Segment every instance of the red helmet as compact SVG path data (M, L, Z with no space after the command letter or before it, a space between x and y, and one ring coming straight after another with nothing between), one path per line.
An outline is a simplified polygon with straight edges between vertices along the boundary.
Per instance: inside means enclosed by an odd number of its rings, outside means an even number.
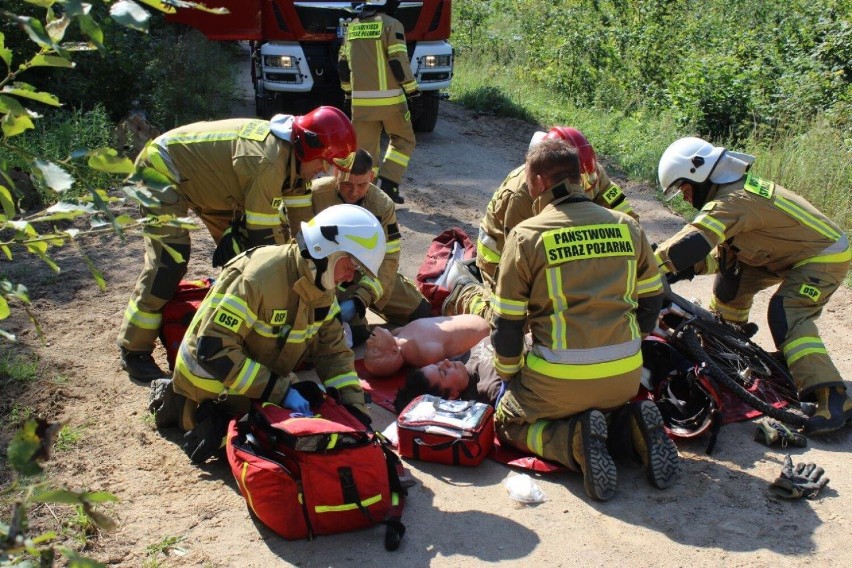
M545 139L549 139L564 140L570 143L577 149L581 168L581 177L586 190L590 190L597 180L597 170L596 155L594 149L591 144L583 134L578 130L572 127L560 126L555 126L550 129L545 136Z
M298 159L303 162L321 159L330 163L340 170L349 171L357 148L355 131L349 118L339 109L329 106L321 106L302 116L295 117L293 128L293 141Z

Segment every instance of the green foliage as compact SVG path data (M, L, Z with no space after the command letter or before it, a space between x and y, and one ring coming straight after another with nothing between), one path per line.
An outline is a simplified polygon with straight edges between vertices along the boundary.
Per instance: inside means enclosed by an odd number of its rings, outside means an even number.
M35 380L37 376L38 362L28 357L16 353L9 349L5 349L0 355L0 384L5 391L8 382L29 383Z
M64 424L58 433L54 448L58 452L64 452L74 448L82 438L82 431L78 428Z
M169 556L171 553L181 557L187 551L178 545L186 538L182 536L168 536L163 538L160 542L150 545L146 547L146 557L142 567L147 568L157 568L161 566L160 561L160 556Z

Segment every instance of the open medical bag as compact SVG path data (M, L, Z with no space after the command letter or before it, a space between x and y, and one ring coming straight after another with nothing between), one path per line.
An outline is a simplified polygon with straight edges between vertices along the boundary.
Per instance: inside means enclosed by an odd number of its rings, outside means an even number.
M375 432L359 420L345 407L327 395L322 395L322 403L312 406L315 416L307 417L270 403L256 403L248 414L240 420L231 420L227 434L226 454L233 474L250 509L260 521L285 539L299 539L359 529L378 524L386 524L385 548L395 551L405 531L400 519L405 491L399 481L397 465L402 466L398 457L384 445Z
M427 394L419 396L412 400L399 415L397 422L398 438L398 451L402 457L451 465L475 466L480 464L492 450L494 441L493 407L480 402L442 399L436 396Z

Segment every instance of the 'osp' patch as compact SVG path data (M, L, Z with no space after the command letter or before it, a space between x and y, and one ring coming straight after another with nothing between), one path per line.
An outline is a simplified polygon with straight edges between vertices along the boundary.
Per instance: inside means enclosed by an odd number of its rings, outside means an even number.
M214 322L219 325L235 333L237 333L240 327L243 322L243 318L232 313L220 307L214 314Z
M813 286L807 284L803 284L799 291L800 294L809 298L815 302L818 302L821 295L821 291L817 288Z
M286 321L288 312L285 310L273 310L271 318L270 324L274 326L278 326L284 324Z

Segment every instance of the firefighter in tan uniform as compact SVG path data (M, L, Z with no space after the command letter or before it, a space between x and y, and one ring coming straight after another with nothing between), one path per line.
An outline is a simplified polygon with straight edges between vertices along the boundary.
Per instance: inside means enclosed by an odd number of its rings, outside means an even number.
M453 292L444 305L444 315L453 315L463 313L475 314L490 319L489 297L495 286L497 268L507 235L516 226L533 215L533 201L527 190L525 176L525 166L521 165L509 173L492 197L479 227L476 262L484 289L475 285L475 278L470 275L463 280L467 285L449 287ZM597 162L593 147L579 130L571 127L557 126L546 132L536 132L530 143L530 148L544 139L566 140L577 149L580 158L582 182L587 196L595 203L603 207L623 212L633 217L638 218L627 200L621 188L610 179L602 165Z
M363 207L375 215L384 229L386 238L386 254L376 279L364 273L358 273L354 282L342 285L337 294L344 322L350 325L354 346L364 342L370 334L365 317L366 308L370 308L390 323L401 325L420 318L431 316L431 306L412 282L398 272L399 266L401 236L397 222L395 206L392 200L373 184L372 158L366 150L358 149L349 172L337 171L334 176L317 179L312 183L310 195L313 211L317 213L335 205L347 203Z
M360 15L348 24L344 42L339 54L338 68L342 89L351 102L352 120L357 136L358 146L365 149L373 156L379 157L382 131L387 132L389 144L380 167L375 167L381 188L396 203L404 203L399 187L415 147L415 138L407 98L421 95L417 83L412 73L402 24L391 16L399 4L398 0L367 0Z
M500 440L583 473L586 493L595 500L607 500L615 493L616 469L607 448L607 421L602 411L630 408L632 440L652 483L661 489L671 484L678 467L677 450L665 433L661 416L652 401L624 407L638 391L642 364L640 339L654 328L662 302L662 281L649 243L639 224L627 215L592 204L580 182L580 170L577 150L563 140L545 140L528 151L526 165L527 183L536 215L516 227L509 235L502 255L493 300L492 340L496 370L509 384L497 407L495 425ZM524 332L528 327L532 336L532 347L524 357Z
M250 400L271 401L303 412L307 407L290 385L296 375L290 375L306 357L314 363L318 376L326 388L338 389L342 401L366 411L362 389L354 368L354 355L345 342L335 291L337 284L352 279L357 268L375 276L383 260L386 246L383 229L373 214L355 205L339 205L325 210L303 226L294 243L250 249L227 264L190 324L177 356L173 380L174 391L188 399L180 425L187 431L196 427L196 407L205 401L213 401L226 415L240 415L247 411Z
M661 269L672 280L700 273L717 272L710 307L728 321L737 324L747 323L754 296L760 290L780 284L770 301L767 316L774 343L784 356L802 400L817 400L817 413L806 423L805 431L811 434L821 434L839 429L852 419L852 400L818 333L816 320L849 270L852 253L847 235L833 222L803 198L772 182L747 173L755 157L716 147L700 138L688 137L675 142L664 152L659 165L659 180L668 199L680 193L700 212L692 222L660 246L657 252Z
M190 209L201 218L221 251L227 243L223 261L235 254L230 227L235 219L245 218L245 248L267 244L283 244L290 239L289 228L282 223L278 210L282 203L288 208L311 207L304 184L330 164L345 168L356 151L354 131L348 118L339 110L331 107L321 107L306 115L297 117L278 115L271 120L235 119L190 124L165 133L149 143L137 159L137 178L155 198L155 204L141 206L142 213L149 216L171 215L184 218ZM147 381L164 376L151 355L160 328L162 307L175 295L178 284L186 272L190 251L189 231L176 226L163 225L145 227L145 263L127 307L118 339L123 367L133 379Z

